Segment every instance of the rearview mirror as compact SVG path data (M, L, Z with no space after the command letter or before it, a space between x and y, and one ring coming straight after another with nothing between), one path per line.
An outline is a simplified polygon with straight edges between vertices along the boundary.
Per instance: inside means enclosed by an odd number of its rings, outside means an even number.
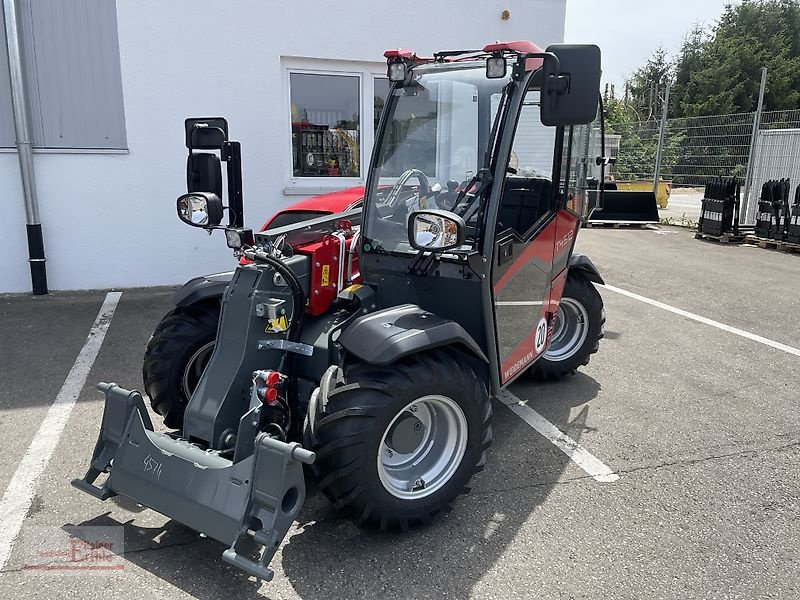
M557 61L549 57L544 59L541 98L541 122L546 126L562 126L588 124L596 119L598 108L598 98L601 75L601 51L596 45L555 44L548 47L547 52L556 55Z
M461 246L464 241L466 226L462 218L454 213L442 210L435 209L417 211L410 213L408 226L409 242L414 249L426 251L442 251L451 249Z
M196 227L202 227L207 228L217 226L221 222L223 215L223 208L221 199L215 194L204 192L197 192L180 196L177 200L177 212L180 220L189 225Z

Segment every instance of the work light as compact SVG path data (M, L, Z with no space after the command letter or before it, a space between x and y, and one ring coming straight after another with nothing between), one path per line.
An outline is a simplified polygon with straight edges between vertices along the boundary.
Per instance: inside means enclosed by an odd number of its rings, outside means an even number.
M490 79L503 78L506 74L507 67L505 58L501 55L494 55L486 59L486 77Z
M227 246L232 249L237 250L241 249L244 246L250 246L254 245L254 238L252 229L242 228L228 228L225 232Z
M399 59L399 61L388 63L388 77L391 82L401 82L405 80L406 76L407 68L405 62Z

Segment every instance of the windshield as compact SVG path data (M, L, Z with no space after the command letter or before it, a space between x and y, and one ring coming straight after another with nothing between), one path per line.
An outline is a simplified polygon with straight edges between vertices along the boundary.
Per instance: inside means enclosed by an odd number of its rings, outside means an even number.
M416 67L411 85L394 88L387 102L387 119L376 160L371 165L372 177L365 201L368 205L368 238L364 241L376 249L391 252L414 252L408 242L407 227L409 213L419 209L442 209L452 211L465 195L461 193L482 166L502 91L510 78L490 79L485 78L485 63L481 61L474 64L445 64Z

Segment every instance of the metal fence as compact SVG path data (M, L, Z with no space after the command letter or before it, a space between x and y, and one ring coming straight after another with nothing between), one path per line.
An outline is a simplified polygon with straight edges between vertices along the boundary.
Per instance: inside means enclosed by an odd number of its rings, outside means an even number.
M755 113L672 119L667 120L660 175L664 179L672 181L674 186L703 187L708 179L721 175L727 176L734 175L745 177ZM614 128L611 132L621 135L615 175L617 179L653 179L661 124L658 120L625 124Z
M760 106L758 112L660 120L653 118L647 121L623 123L609 128L613 143L612 156L618 145L617 162L611 174L618 180L653 180L657 176L672 183L672 198L687 207L696 205L698 212L705 184L712 178L736 176L742 179L747 194L742 199L741 222L751 224L755 222L758 200L763 183L769 180L785 178L791 179L793 191L800 182L800 110L780 111L763 111ZM660 169L656 166L660 149L661 153ZM665 123L663 140L661 134L662 122Z

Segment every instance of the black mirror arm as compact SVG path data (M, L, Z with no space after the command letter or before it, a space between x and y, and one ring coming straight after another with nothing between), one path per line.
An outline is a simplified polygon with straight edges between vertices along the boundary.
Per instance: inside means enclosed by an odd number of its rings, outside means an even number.
M540 52L538 53L530 53L520 54L515 65L513 75L516 80L521 80L526 72L525 65L527 59L534 58L541 58L546 61L549 61L553 63L553 73L560 76L561 71L560 66L560 61L557 55L552 52Z

